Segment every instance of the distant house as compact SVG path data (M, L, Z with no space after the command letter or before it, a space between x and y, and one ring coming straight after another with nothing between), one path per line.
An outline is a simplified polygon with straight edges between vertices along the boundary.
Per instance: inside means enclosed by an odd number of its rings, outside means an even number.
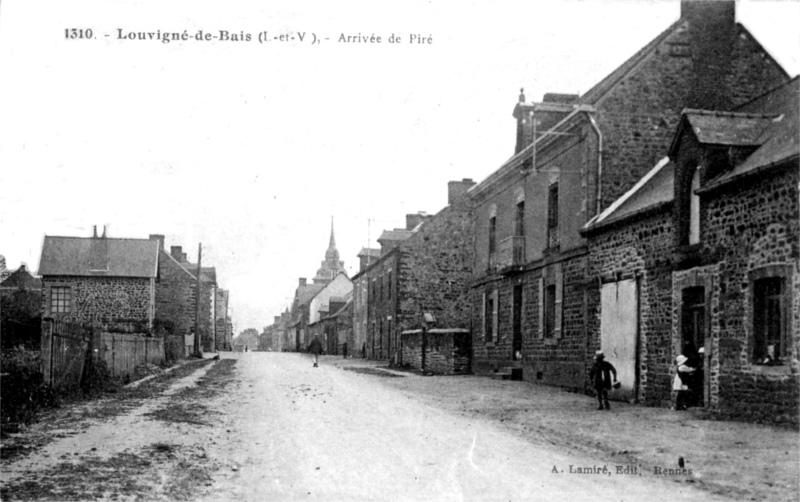
M166 337L165 346L166 358L171 359L178 359L186 356L191 352L193 344L191 337L195 321L197 282L193 275L165 249L163 235L153 234L148 236L159 243L159 250L158 273L156 280L155 332Z
M403 331L422 327L424 314L432 314L442 326L466 329L470 328L469 287L472 275L472 223L467 191L476 184L470 179L448 182L448 205L434 215L419 213L406 215L406 228L384 231L378 240L381 245L381 254L378 258L369 257L371 262L353 278L355 284L353 306L354 332L362 331L365 320L367 329L364 349L368 357L376 359L401 359L401 335ZM362 346L356 346L356 350L362 350Z
M96 227L92 238L45 236L39 269L44 293L43 316L85 323L96 321L102 323L107 330L137 333L151 333L155 313L155 296L159 248L158 242L146 239L131 239L107 238L104 230L103 235L98 237Z
M6 293L17 290L42 291L42 283L40 278L35 277L30 273L25 265L21 264L19 268L15 271L6 276L6 278L0 282L0 294Z
M42 286L41 279L35 277L28 272L27 267L23 264L15 271L11 273L0 283L0 313L2 317L1 340L3 348L16 346L22 344L35 349L40 345L41 326Z
M295 351L303 351L311 341L307 331L308 325L319 318L319 309L321 305L319 300L312 310L311 302L325 287L329 283L333 281L341 282L340 275L348 281L343 261L339 260L339 253L336 246L332 220L329 244L325 254L325 258L313 279L313 284L308 284L306 278L300 278L295 293L291 309L291 320L288 324L288 338L293 338L284 349Z
M327 354L334 355L342 354L344 344L348 342L348 337L352 328L352 288L343 296L329 296L327 305L318 308L319 316L315 322L309 324L309 338L319 337Z
M217 284L216 271L215 267L201 267L200 274L200 286L201 290L200 299L200 323L198 329L200 335L202 351L213 351L216 337L215 333L215 329L217 325L215 317L217 313L215 307L216 294ZM181 246L170 246L170 255L193 277L197 278L197 264L190 262L187 258L187 254L183 252Z

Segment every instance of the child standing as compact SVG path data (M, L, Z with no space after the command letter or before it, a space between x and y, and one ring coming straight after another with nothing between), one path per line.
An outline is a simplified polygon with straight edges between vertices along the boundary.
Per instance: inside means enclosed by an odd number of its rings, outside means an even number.
M687 404L690 398L690 389L689 384L695 369L687 365L688 358L682 354L676 357L676 372L673 384L673 390L677 391L675 410L681 411L687 409Z

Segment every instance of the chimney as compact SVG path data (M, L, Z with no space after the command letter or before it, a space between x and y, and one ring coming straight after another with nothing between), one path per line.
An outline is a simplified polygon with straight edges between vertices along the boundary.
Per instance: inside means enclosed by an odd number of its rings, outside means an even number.
M170 251L170 255L176 260L180 262L182 261L182 247L180 246L171 246Z
M467 194L468 190L476 184L471 178L465 178L460 181L452 181L448 182L448 205L457 209L465 209L469 207L469 199Z
M688 21L689 44L688 49L692 64L692 73L688 83L689 87L686 107L707 109L726 110L731 107L730 91L727 84L735 39L736 6L734 0L717 0L713 1L695 0L681 0L681 19Z
M159 248L160 250L164 250L165 236L160 234L150 234L149 236L149 240L158 240L159 242Z
M299 287L305 287L307 284L307 279L305 278L299 278Z
M90 271L108 271L108 241L105 235L105 227L102 237L97 237L96 225L94 228L94 234L91 240L90 244L89 267Z
M420 211L421 212L406 214L406 230L412 230L418 226L418 225L426 220L428 216L426 212Z

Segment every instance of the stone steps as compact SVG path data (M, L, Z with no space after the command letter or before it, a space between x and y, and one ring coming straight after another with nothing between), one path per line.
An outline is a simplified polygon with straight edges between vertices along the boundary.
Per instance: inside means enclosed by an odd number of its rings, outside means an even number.
M489 374L490 378L494 379L503 380L522 380L522 368L508 367L503 367Z

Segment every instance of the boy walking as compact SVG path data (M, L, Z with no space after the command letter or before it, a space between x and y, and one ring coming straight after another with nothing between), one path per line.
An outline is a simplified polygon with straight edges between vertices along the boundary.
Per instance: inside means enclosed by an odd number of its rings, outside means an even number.
M599 349L595 356L593 365L590 374L590 378L597 393L599 405L597 410L610 410L608 396L608 392L612 387L611 373L613 376L613 381L616 382L617 378L617 373L615 367L604 359L604 353Z

